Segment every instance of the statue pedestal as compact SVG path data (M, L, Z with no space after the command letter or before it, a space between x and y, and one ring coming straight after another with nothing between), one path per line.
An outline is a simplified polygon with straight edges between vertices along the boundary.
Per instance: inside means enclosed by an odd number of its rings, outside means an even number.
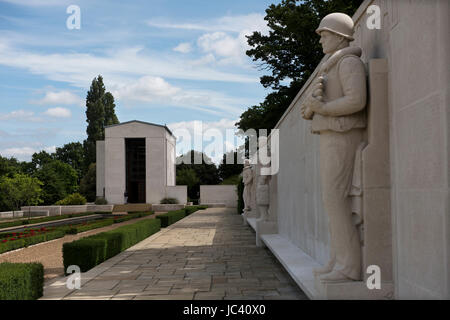
M381 282L381 289L368 289L365 281L352 281L333 283L325 283L320 281L319 276L315 276L315 288L318 295L315 299L332 300L392 300L394 296L394 286L392 282Z
M256 229L255 227L256 235L256 245L259 247L263 247L265 246L261 238L262 235L271 234L277 234L278 230L277 223L273 221L265 221L261 219L257 219L259 220L256 220Z
M257 214L256 210L245 210L245 208L242 214L243 219L243 223L244 225L248 225L248 221L246 221L250 218L257 218Z

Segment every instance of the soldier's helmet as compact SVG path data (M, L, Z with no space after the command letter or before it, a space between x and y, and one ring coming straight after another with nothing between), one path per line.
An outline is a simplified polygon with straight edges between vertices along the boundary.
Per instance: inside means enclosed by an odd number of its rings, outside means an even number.
M331 13L323 18L316 32L320 35L320 31L321 32L326 30L344 37L352 42L354 40L353 36L354 32L354 23L351 17L343 13Z

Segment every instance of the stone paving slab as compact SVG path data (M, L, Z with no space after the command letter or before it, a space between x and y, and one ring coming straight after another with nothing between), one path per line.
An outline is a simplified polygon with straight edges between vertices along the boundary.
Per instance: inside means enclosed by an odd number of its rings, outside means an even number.
M46 282L42 299L92 300L96 299L107 300L230 300L308 299L267 248L256 247L254 233L249 226L243 225L241 216L236 214L234 209L220 208L210 208L195 213L164 229L87 272L82 274L81 288L77 290L68 290L65 285L67 277Z

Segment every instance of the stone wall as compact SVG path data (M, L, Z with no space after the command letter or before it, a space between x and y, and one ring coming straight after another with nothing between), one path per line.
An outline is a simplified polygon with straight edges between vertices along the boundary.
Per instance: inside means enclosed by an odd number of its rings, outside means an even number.
M237 207L237 187L234 185L200 185L200 204L224 204L228 207L235 208Z
M187 202L187 186L183 185L179 186L170 186L166 187L166 198L174 198L178 200L179 204L186 204Z
M450 32L450 3L446 0L421 1L417 0L366 0L353 17L356 24L355 41L351 44L363 48L362 59L366 62L368 71L371 60L375 63L374 68L380 68L378 61L387 61L384 102L387 106L385 115L379 119L381 128L371 126L374 133L384 131L384 145L378 155L383 163L366 161L366 173L381 168L387 178L378 185L370 185L373 198L377 196L374 190L379 189L382 198L366 203L365 213L372 210L373 231L382 220L380 236L385 243L382 249L384 256L377 259L387 259L385 266L392 266L381 275L394 282L394 297L402 299L429 298L450 298L450 253L449 162L450 150L448 143L450 136L450 43L448 39ZM316 263L323 264L327 261L329 246L327 219L322 207L319 172L318 136L310 134L310 123L301 118L300 107L305 92L316 74L314 73L276 126L280 134L280 170L271 180L271 213L278 223L278 237ZM368 30L366 9L373 3L381 8L381 30ZM378 69L373 75L373 79L377 79L376 73L383 73ZM382 99L375 102L383 106ZM378 211L381 215L379 219L375 215ZM372 96L369 103L375 103Z

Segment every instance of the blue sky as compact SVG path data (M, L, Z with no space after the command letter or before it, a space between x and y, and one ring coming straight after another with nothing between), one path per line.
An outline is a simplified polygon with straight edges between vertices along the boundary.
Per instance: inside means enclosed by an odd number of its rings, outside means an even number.
M231 129L241 113L249 107L262 101L267 92L258 82L262 73L257 68L257 64L245 55L247 47L245 35L257 30L267 33L267 27L264 20L265 10L270 4L278 1L259 0L231 1L197 0L192 1L136 0L130 1L100 0L0 0L0 155L9 157L13 156L21 160L29 160L33 152L41 150L51 151L65 143L85 140L85 96L93 78L99 74L103 76L107 90L113 93L116 100L116 113L122 123L134 119L168 125L173 131L184 127L191 130L195 121L203 121L203 128ZM69 30L66 26L67 15L66 10L69 5L78 5L81 10L81 30ZM179 145L177 154L189 147ZM228 148L234 143L228 140Z

